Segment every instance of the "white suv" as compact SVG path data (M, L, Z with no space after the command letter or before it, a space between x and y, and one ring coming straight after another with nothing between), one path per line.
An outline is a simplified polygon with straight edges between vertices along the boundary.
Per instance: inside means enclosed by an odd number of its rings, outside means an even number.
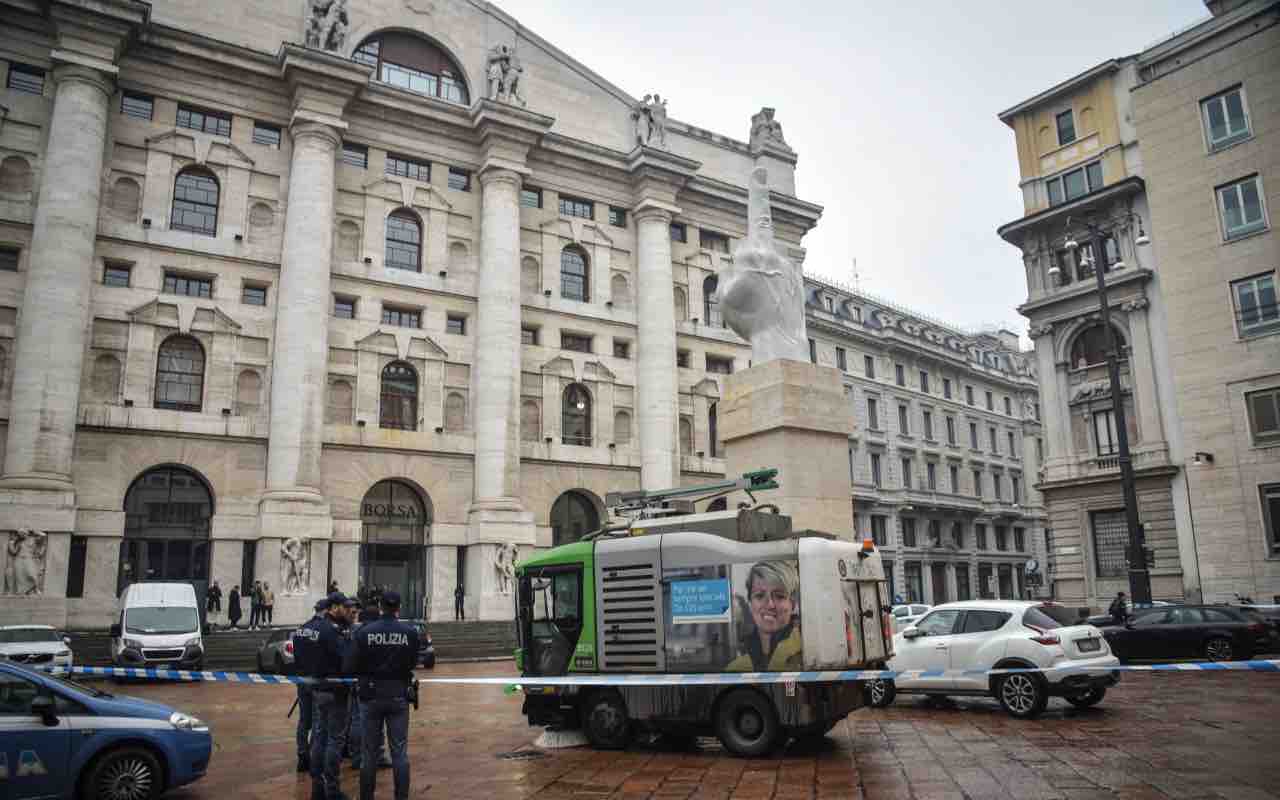
M1040 602L1016 601L965 601L937 605L915 625L894 635L894 655L887 668L894 670L971 670L976 674L954 674L871 681L867 686L868 704L878 707L889 706L897 692L949 695L986 695L995 697L1010 715L1021 718L1035 717L1046 708L1049 696L1061 696L1077 707L1090 707L1103 699L1107 688L1119 682L1119 672L1110 670L1026 672L987 675L986 671L1004 668L1109 667L1119 664L1099 630L1090 625L1073 625L1073 615L1066 607Z

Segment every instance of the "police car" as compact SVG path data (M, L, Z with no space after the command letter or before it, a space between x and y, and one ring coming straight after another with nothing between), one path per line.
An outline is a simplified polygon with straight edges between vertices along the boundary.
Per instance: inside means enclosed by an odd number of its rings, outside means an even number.
M76 800L152 800L168 789L194 782L206 773L213 745L208 726L198 719L160 704L116 695L8 662L0 662L0 796L9 800L63 799Z

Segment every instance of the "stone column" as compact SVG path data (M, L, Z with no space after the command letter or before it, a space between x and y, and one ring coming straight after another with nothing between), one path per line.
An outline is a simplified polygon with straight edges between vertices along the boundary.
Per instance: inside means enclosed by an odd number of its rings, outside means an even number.
M675 487L680 481L676 433L678 396L674 308L671 301L673 281L670 239L671 208L644 202L636 211L638 263L637 315L638 325L637 360L637 426L641 451L641 489L653 490Z
M1 489L72 491L71 476L79 393L89 320L93 261L110 96L115 82L101 71L73 64L60 64L53 72L56 90L32 233L31 250L17 329L11 407ZM24 527L37 526L32 520L21 522Z
M1144 448L1163 445L1165 440L1160 419L1160 398L1154 366L1156 362L1153 354L1147 314L1148 300L1144 297L1133 299L1122 304L1122 310L1127 312L1128 333L1130 348L1129 360L1131 387L1137 419L1139 436L1135 445Z
M1046 450L1045 465L1070 462L1072 458L1069 428L1069 414L1066 401L1059 392L1059 378L1054 351L1054 339L1051 326L1033 327L1034 340L1038 365L1038 376Z

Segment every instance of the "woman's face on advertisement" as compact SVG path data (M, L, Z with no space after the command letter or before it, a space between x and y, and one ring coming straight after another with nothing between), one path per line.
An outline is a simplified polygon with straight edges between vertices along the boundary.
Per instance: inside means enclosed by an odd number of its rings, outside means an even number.
M758 629L763 633L771 635L779 631L791 622L794 609L794 603L790 594L784 586L778 583L770 583L757 576L752 579L749 601L753 618Z

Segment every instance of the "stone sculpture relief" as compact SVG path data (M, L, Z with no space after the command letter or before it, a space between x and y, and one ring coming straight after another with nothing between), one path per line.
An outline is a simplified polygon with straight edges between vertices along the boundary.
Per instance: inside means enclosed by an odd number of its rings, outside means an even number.
M659 94L646 94L643 100L634 107L631 114L635 130L636 144L654 146L656 138L656 146L666 149L667 101L661 99Z
M778 251L774 238L766 170L758 166L751 173L748 189L748 230L746 239L735 249L732 262L725 265L719 272L716 292L725 324L752 344L752 363L761 364L774 359L809 361L804 310L804 292L802 271Z
M44 532L28 529L20 529L9 533L9 538L6 548L7 560L3 585L3 593L13 595L42 595L46 567L47 545L47 536Z
M349 24L347 9L347 0L308 0L307 5L305 41L307 47L330 51L341 51L344 46Z
M498 45L491 49L488 58L487 76L488 80L488 97L492 100L505 102L525 107L527 103L519 91L524 69L513 48L506 45Z
M302 595L306 593L309 583L309 543L296 537L283 540L281 547L281 576L280 583L283 587L283 595Z
M774 119L775 108L763 107L760 112L752 116L749 146L753 152L760 150L767 144L771 144L790 149L783 136L781 124Z
M497 545L493 558L493 562L498 581L498 594L510 594L514 581L515 568L519 555L518 545L511 543Z

